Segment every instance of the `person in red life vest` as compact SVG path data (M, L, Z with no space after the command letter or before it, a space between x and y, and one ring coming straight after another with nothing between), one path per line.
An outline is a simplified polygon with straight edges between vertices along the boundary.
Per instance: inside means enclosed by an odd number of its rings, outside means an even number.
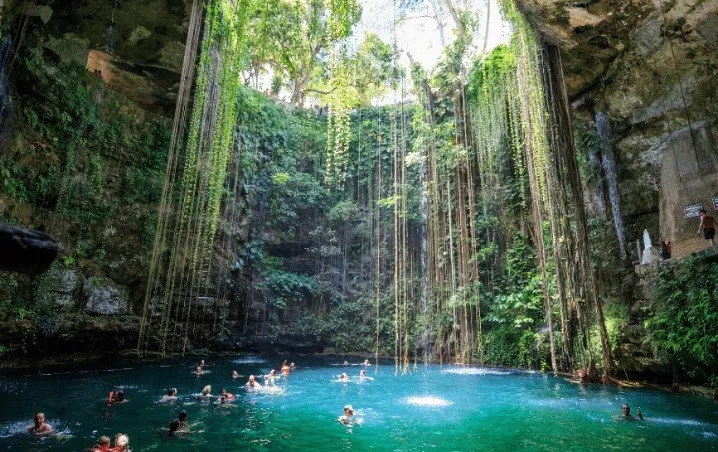
M109 452L110 450L110 445L111 439L107 436L101 436L98 440L94 447L90 450L93 452Z
M124 391L122 390L118 390L116 391L111 391L108 396L108 405L125 403L128 401L125 397Z
M220 392L220 396L221 396L225 397L228 402L234 401L236 400L236 396L230 393L228 393L226 389L222 389Z
M715 220L713 216L708 215L706 209L700 209L700 219L701 219L698 231L699 235L702 229L704 235L704 239L708 241L710 247L715 246L714 240L715 236Z

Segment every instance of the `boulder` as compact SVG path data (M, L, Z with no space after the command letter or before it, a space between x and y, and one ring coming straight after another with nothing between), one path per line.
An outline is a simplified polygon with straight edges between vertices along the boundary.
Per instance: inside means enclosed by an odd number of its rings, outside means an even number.
M98 278L90 278L85 282L84 289L84 295L86 300L85 307L85 312L90 314L103 315L120 315L128 313L129 302L129 298L127 289L121 286L116 285L109 280Z
M75 307L76 295L80 278L75 270L59 268L54 267L45 274L39 284L38 289L38 296L40 301L56 305L60 310L71 311Z
M46 233L0 222L0 266L0 270L19 272L34 276L46 271L58 256L60 245L53 237Z

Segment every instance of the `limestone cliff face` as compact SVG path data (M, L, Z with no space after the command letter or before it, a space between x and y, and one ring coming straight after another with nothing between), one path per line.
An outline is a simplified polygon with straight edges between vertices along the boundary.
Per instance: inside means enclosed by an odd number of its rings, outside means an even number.
M28 8L26 2L8 1L0 14L9 17L13 15L29 16L29 28L37 30L45 37L45 50L62 61L73 61L87 68L112 88L148 110L168 116L173 112L184 54L184 46L188 27L190 1L182 0L85 0L55 2L39 1L37 7Z
M684 218L683 209L690 204L701 203L709 208L713 197L718 196L718 151L715 140L718 132L718 2L704 0L516 0L546 40L561 47L567 86L577 114L594 116L598 111L607 114L613 124L619 190L628 239L636 239L646 227L656 242L659 237L673 240L677 254L689 253L704 243L696 237L697 220Z

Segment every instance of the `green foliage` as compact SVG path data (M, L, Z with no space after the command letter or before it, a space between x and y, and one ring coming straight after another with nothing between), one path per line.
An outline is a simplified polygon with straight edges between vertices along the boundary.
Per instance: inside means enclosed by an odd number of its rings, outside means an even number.
M716 385L718 372L718 267L714 262L704 259L689 257L683 261L670 266L661 267L659 277L659 295L653 305L653 316L644 323L650 335L646 342L659 352L668 356L682 374L696 380Z
M261 271L262 281L257 287L269 290L268 300L270 305L279 309L284 309L289 304L301 301L308 297L319 294L319 287L316 280L313 276L302 275L285 271L275 262L269 261L265 261L268 265Z

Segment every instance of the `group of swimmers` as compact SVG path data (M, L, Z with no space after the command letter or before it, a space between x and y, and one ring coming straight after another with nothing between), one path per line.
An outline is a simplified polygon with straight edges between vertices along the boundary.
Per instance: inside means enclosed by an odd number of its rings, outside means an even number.
M118 433L115 437L115 445L111 446L110 438L106 436L101 436L93 448L88 450L92 452L129 452L129 438L126 434ZM176 419L172 420L164 432L169 437L192 432L188 420L189 415L186 410L182 410ZM206 385L201 392L196 396L199 400L208 402L212 399L216 398L215 404L226 405L236 401L236 396L223 388L218 396L211 395L212 385ZM34 415L34 423L27 428L28 433L40 436L51 435L55 433L54 429L46 420L45 414L41 412ZM265 387L273 387L278 379L288 376L296 368L295 364L284 361L280 368L281 375L277 374L276 370L272 369L269 374L258 376L264 379ZM348 426L355 425L355 414L352 405L344 405L343 414L337 420L341 423ZM107 401L108 405L128 403L123 390L119 389L109 393ZM640 408L634 417L631 413L629 404L622 404L622 418L628 420L644 420ZM159 399L158 403L170 403L178 400L177 388L169 388L166 395ZM262 388L255 375L249 375L247 383L243 386L248 390L258 390ZM204 359L200 361L193 373L199 376L208 374ZM360 369L359 380L373 380L366 375L366 370L371 364L367 358L361 365L366 369ZM337 377L339 382L348 382L351 378L344 372ZM242 378L234 369L231 375L233 379ZM350 365L346 360L343 365Z

